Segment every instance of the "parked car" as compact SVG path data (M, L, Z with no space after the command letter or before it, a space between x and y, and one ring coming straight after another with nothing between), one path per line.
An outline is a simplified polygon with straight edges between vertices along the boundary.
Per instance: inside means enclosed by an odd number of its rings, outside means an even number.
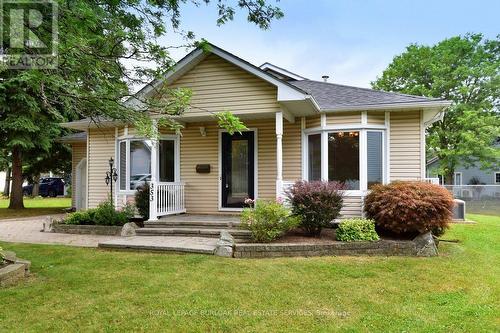
M64 195L64 182L63 178L49 177L51 178L40 178L39 189L39 195L43 197L55 197L59 195ZM23 186L23 194L27 196L32 195L33 189L33 184L28 184L30 185Z
M151 181L151 174L135 174L137 175L132 175L130 178L130 188L133 190L135 190L141 186Z

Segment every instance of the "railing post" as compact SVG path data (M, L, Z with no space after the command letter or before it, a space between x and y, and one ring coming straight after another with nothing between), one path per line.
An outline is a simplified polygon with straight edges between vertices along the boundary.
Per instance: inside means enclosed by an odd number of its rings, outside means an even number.
M157 173L158 175L157 169L158 145L157 134L152 140L151 155L151 170L150 193L150 198L149 221L157 221L158 219L157 209L158 205L158 188ZM153 121L154 131L157 132L157 126L156 121Z

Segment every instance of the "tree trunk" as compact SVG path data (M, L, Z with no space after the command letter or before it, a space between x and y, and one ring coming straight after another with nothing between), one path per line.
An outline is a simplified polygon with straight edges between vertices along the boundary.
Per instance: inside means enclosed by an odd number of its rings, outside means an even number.
M10 198L9 209L24 209L23 198L23 193L22 186L23 182L22 171L22 155L21 151L18 147L14 147L12 151L12 186Z
M454 180L453 178L454 172L449 172L444 175L444 184L447 185L454 185Z
M39 194L39 190L40 186L39 181L40 183L40 175L36 175L33 180L34 180L32 191L32 197L37 197Z
M4 196L9 197L10 193L10 188L11 174L11 170L10 166L8 166L5 172L6 173L6 177L5 182L3 193Z

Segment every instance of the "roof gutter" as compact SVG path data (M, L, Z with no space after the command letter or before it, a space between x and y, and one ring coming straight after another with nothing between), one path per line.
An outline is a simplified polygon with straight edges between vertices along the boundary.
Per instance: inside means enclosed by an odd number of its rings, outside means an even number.
M415 102L413 103L398 103L376 104L372 104L352 106L341 107L337 107L329 109L320 109L321 112L339 112L356 111L379 110L391 110L404 109L427 108L442 108L450 106L453 103L450 101L443 100L441 101Z

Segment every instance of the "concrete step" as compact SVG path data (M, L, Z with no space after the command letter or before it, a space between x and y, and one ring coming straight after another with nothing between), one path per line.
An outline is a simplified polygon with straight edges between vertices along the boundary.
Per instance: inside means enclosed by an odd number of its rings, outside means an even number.
M161 220L157 221L151 222L148 221L144 223L144 226L148 228L172 228L170 227L179 228L185 228L208 229L213 229L237 228L241 225L239 221L225 221L221 222L213 221L200 221L178 220L180 221L172 220Z
M212 255L215 249L217 240L213 238L191 237L175 237L153 236L146 237L137 236L125 237L118 239L100 242L98 248L120 250L136 250L151 251L191 253L209 254Z
M155 228L146 227L142 228L136 229L136 234L139 236L179 236L202 237L217 238L220 236L220 232L224 230L228 231L235 239L250 239L251 235L251 231L233 228L208 228L204 229L200 228L182 228L172 227L164 228L154 227Z

